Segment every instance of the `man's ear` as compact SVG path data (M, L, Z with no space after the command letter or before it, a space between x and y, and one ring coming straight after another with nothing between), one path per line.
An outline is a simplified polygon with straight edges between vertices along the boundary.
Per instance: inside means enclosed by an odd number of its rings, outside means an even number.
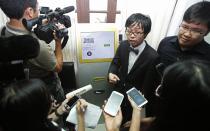
M25 18L29 19L33 18L34 10L32 7L28 7L28 9L27 7L24 13Z

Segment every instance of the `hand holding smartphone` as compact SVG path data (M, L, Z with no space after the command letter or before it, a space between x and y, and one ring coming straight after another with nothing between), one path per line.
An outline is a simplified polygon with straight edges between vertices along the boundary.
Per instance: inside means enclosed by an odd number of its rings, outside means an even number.
M129 97L130 95L130 97L139 108L146 104L148 102L144 96L134 87L132 88L126 92Z
M108 100L104 108L104 111L107 113L112 116L116 116L117 113L120 108L120 106L123 100L124 96L124 95L118 92L114 91L113 91L108 99Z
M67 104L69 107L70 110L76 103L79 99L79 97L75 95L75 96L72 97L67 103Z

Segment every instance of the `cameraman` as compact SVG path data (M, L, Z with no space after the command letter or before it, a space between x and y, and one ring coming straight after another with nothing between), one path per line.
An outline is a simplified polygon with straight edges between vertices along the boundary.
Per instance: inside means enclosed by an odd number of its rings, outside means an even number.
M55 51L51 48L49 44L47 44L43 41L37 38L35 34L31 32L27 31L27 30L22 23L22 19L30 20L38 17L39 15L39 8L38 1L36 0L0 0L0 6L3 11L10 19L5 26L0 28L1 37L7 37L15 35L26 35L28 34L38 39L40 46L40 51L39 55L35 58L31 59L27 61L27 65L29 69L29 78L39 78L43 80L47 86L48 89L57 101L61 103L65 98L63 89L62 89L60 80L57 73L61 71L62 70L63 60L63 56L61 46L61 39L54 37L55 43ZM63 26L63 25L58 24L59 28Z

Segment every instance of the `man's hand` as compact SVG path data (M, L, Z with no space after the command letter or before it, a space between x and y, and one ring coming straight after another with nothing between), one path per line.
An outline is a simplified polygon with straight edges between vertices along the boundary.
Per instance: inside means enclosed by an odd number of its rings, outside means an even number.
M88 103L83 99L79 99L77 102L76 108L77 114L78 127L77 131L85 131L85 123L84 120L85 122L84 118L84 114L86 109L88 105Z
M134 111L135 110L141 110L143 108L138 107L134 101L132 100L130 96L128 96L128 99Z
M114 84L116 84L118 80L119 81L120 80L118 76L112 73L109 73L108 79L109 77L109 83Z
M60 29L64 29L66 27L62 24L58 23L56 24L55 24L58 30L59 29L60 31ZM54 40L57 41L61 41L62 39L57 37L56 35L56 31L54 30L53 34L54 36Z
M81 99L80 98L77 102L76 109L77 109L77 113L79 116L83 116L88 105L89 104L85 101L87 100Z

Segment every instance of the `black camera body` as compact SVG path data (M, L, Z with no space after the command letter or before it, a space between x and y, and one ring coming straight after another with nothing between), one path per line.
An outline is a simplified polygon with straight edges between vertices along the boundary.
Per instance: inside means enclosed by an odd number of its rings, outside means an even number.
M32 27L33 29L34 25L37 25L33 30L39 39L43 40L47 43L49 43L54 39L53 32L55 31L57 39L58 38L68 37L68 30L67 28L71 27L71 21L69 16L63 14L68 13L74 10L74 8L73 6L69 6L62 9L58 8L55 9L55 11L50 10L48 7L42 7L40 13L45 15L41 15L37 18L30 20L23 19L22 22L25 27L30 31L32 31ZM66 27L62 29L57 29L59 28L55 25L58 23L62 24ZM43 20L46 19L47 19L48 22L45 24L43 24Z

